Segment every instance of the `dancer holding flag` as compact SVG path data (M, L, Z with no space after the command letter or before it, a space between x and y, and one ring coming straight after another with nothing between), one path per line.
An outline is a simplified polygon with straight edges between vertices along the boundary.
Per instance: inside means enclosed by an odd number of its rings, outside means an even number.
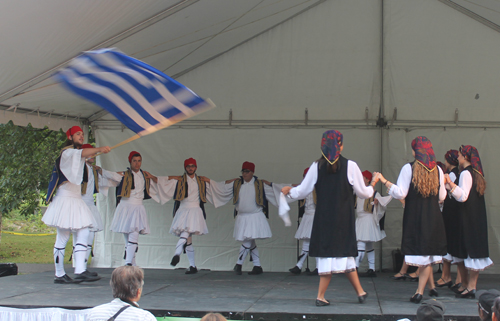
M287 187L282 188L283 194L295 199L306 198L316 187L317 201L312 230L310 248L310 256L318 258L318 272L320 276L316 306L326 306L331 303L324 297L333 273L345 273L347 277L357 294L359 303L364 303L368 295L361 286L356 269L355 257L358 255L355 228L354 193L360 198L370 198L374 193L374 188L379 176L375 176L370 186L365 186L362 174L356 163L341 156L343 148L343 136L338 130L328 130L323 135L321 145L322 156L310 166L309 170L301 184L295 188Z
M96 281L101 278L86 271L87 246L89 237L89 229L97 225L91 211L81 197L85 192L82 187L82 183L88 182L88 174L84 159L98 153L107 153L111 150L108 146L96 148L81 149L84 141L84 132L79 126L74 126L66 132L67 138L66 146L61 152L55 163L51 178L47 195L47 202L50 203L42 219L46 225L58 228L54 250L55 274L54 283L75 283ZM75 280L66 274L64 268L64 260L65 248L72 231L76 238L74 254L75 266Z

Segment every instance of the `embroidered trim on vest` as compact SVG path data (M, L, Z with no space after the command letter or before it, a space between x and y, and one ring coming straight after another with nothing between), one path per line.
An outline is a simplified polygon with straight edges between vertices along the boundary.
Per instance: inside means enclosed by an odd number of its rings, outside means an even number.
M185 172L182 176L181 180L177 181L176 192L174 199L176 201L181 201L185 199L188 195L187 194L187 175ZM206 197L206 186L205 182L202 182L200 178L195 174L195 178L197 182L200 200L203 204L207 202Z
M118 194L117 197L122 198L122 197L129 198L131 194L131 190L135 188L134 183L134 181L132 171L130 168L127 168L127 171L124 172L124 175L122 180L122 184L121 193ZM142 169L140 171L143 176L145 180L145 191L148 196L150 195L150 180L149 178L145 178Z
M264 206L264 184L262 180L260 180L255 176L254 175L255 180L254 181L256 200L257 205L262 206ZM234 206L237 202L239 198L239 194L241 187L243 183L243 179L241 176L240 179L235 181L233 187L233 204Z

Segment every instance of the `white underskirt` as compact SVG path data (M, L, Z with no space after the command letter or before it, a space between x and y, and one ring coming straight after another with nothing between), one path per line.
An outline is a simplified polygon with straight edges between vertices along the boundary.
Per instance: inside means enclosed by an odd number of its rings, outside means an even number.
M464 259L464 264L467 269L475 271L482 271L489 267L494 264L493 263L493 262L489 257L485 258L473 259L469 257L466 259Z
M197 235L201 235L208 234L208 229L206 224L206 220L204 219L203 212L198 203L196 207L182 207L178 209L175 215L169 232L177 236L180 236L182 232L187 232L191 234Z
M150 233L150 229L146 212L145 208L143 204L135 204L135 201L130 202L127 200L122 199L116 208L112 223L111 222L110 230L119 233L127 233L138 232L143 235Z
M237 241L242 241L254 239L263 239L272 237L272 233L266 217L262 211L255 213L250 214L240 213L236 216L235 225L234 229L233 236Z
M319 257L317 260L318 275L324 275L340 273L346 273L351 272L356 270L356 262L354 257L343 257L327 258L323 258Z
M94 226L90 228L90 231L94 232L98 232L103 230L104 229L102 219L100 214L96 206L95 206L93 198L92 199L92 200L83 199L86 205L87 205L91 212L93 216L95 222Z
M437 264L442 262L442 256L436 255L425 256L413 255L405 255L404 257L405 261L408 265L413 266L424 267L433 264Z
M301 240L308 240L311 238L311 234L314 218L314 212L310 214L306 213L305 213L302 218L300 222L300 224L296 232L295 237L296 239Z

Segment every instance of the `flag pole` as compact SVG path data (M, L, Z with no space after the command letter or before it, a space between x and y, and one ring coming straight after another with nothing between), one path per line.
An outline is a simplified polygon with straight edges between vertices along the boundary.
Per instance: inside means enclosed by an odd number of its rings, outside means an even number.
M128 143L133 141L141 137L141 136L137 134L125 140L120 143L115 145L110 148L111 150ZM94 157L104 154L102 153L97 153L97 154L92 157Z

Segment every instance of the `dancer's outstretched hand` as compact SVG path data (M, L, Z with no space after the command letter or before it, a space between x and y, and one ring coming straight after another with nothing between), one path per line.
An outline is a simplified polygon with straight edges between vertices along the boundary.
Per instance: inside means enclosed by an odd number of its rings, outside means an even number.
M285 196L289 194L289 193L292 188L293 187L288 186L284 186L286 187L283 187L281 191Z

